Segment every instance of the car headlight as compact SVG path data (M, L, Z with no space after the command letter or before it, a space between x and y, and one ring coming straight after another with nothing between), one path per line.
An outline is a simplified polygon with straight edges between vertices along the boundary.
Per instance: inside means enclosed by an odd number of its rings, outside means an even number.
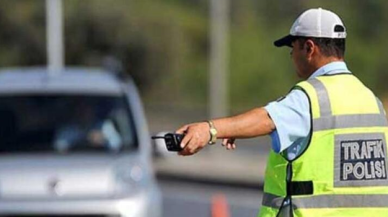
M116 178L116 190L118 194L125 193L132 191L140 190L139 189L140 187L145 184L145 172L143 168L139 165L133 165L133 166L125 168L122 169L117 171Z

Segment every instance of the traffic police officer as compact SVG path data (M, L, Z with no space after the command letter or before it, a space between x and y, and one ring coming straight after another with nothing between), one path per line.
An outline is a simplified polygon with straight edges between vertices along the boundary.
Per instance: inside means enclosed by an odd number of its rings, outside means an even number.
M298 17L291 28L290 34L274 42L276 47L287 46L292 48L291 55L298 74L304 81L296 84L286 97L261 108L256 108L239 115L186 125L177 130L177 133L187 133L180 145L184 148L179 155L192 155L209 144L214 144L217 138L223 139L222 144L228 149L235 149L235 138L247 138L270 134L272 138L272 149L268 160L264 188L264 195L259 216L267 217L284 216L328 216L355 217L359 216L388 217L387 135L388 131L386 116L382 104L370 90L361 83L348 69L344 61L346 29L339 17L330 11L319 8L307 10Z

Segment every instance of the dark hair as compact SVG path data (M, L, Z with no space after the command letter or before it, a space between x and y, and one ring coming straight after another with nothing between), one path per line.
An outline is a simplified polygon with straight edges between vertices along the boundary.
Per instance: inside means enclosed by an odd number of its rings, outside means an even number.
M345 50L345 39L338 39L324 38L304 37L299 37L295 39L301 41L300 45L302 49L304 44L307 40L311 40L319 47L322 54L328 57L330 56L334 56L338 58L344 58Z

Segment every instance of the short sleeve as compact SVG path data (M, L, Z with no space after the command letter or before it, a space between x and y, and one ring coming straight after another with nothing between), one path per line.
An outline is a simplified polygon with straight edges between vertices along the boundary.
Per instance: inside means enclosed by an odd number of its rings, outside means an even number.
M280 100L269 103L265 108L276 126L276 130L271 133L272 141L272 148L276 153L280 153L288 148L297 141L303 140L309 135L310 131L310 107L308 99L306 95L302 90L294 89L285 97Z

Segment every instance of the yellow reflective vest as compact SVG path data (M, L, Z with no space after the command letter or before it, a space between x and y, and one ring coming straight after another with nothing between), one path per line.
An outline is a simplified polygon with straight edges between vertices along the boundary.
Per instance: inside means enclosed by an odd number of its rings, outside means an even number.
M351 74L322 75L299 83L293 88L303 90L309 98L311 119L311 131L308 145L297 158L290 161L286 160L282 155L271 152L268 161L265 177L264 194L259 217L295 216L294 217L388 217L388 203L387 142L388 130L385 112L381 103L370 90Z

